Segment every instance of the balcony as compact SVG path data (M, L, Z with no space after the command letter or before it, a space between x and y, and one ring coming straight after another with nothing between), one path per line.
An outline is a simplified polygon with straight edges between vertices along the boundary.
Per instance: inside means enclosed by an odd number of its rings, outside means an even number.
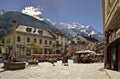
M120 29L118 30L115 32L115 31L110 34L109 39L109 43L111 43L117 39L120 38Z
M115 30L119 28L118 26L120 22L119 23L120 15L120 0L115 0L114 3L113 5L112 3L112 6L108 15L106 18L104 26L105 26L104 30L106 31L110 30L114 30L115 28Z

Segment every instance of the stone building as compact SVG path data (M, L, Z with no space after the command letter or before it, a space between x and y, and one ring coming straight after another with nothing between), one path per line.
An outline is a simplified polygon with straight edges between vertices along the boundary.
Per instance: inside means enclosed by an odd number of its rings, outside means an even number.
M104 33L105 47L104 46L105 50L104 49L105 54L104 54L105 56L105 68L116 70L118 70L119 72L120 68L120 0L102 0L103 16L103 27Z

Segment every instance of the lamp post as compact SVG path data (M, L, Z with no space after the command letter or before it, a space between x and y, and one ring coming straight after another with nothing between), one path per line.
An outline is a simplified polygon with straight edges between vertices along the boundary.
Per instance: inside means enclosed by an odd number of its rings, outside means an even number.
M55 40L51 42L53 42L53 46L55 46L53 47L54 48L54 54L56 54L56 41ZM55 47L55 48L54 47Z

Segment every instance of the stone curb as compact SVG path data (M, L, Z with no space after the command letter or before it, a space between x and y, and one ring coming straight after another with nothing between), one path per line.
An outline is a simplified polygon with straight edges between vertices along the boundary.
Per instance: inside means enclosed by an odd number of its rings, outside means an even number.
M104 70L109 78L110 79L112 79L111 75L109 73L105 68Z

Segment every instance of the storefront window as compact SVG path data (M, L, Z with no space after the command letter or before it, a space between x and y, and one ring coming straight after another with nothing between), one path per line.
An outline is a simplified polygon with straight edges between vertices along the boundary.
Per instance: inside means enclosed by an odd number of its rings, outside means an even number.
M113 48L112 51L112 60L115 61L116 59L116 48Z

